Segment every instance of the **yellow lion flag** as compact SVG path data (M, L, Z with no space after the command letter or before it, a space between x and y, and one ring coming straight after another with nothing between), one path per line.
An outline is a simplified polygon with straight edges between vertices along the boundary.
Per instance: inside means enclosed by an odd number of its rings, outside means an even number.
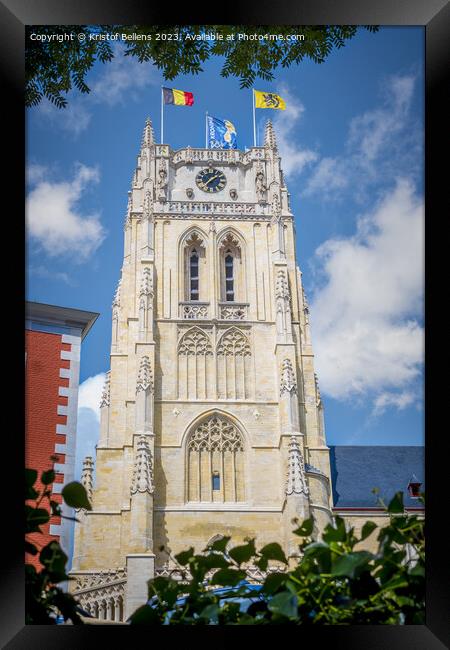
M286 110L286 104L284 100L278 95L274 93L254 90L255 96L255 108L264 108L279 109Z

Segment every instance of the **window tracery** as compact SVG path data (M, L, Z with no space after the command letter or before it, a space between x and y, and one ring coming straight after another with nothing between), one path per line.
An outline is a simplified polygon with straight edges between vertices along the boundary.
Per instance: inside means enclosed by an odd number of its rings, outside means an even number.
M226 502L244 500L244 443L242 435L236 425L225 417L218 414L213 414L194 428L187 441L187 495L188 501Z

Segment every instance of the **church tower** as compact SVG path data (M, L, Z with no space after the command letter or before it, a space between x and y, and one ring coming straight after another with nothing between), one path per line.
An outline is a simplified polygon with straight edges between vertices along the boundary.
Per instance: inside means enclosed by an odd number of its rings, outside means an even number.
M307 303L295 254L295 228L272 123L266 124L264 145L244 151L185 147L174 152L167 144L156 144L151 121L147 120L132 182L124 227L124 259L112 306L111 362L101 401L101 431L94 462L86 458L82 479L91 495L93 510L78 512L73 562L74 592L83 606L100 618L123 620L147 599L147 579L172 571L172 556L192 545L199 553L215 535L231 535L233 544L242 543L246 537L256 537L257 547L277 540L292 558L298 551L299 539L292 535L293 520L314 516L317 536L332 516L329 453L325 438L322 405L314 368Z

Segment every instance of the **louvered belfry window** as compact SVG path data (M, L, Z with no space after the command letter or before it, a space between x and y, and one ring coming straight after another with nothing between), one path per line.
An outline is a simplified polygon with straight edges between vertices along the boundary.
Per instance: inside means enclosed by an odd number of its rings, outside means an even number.
M233 267L234 260L232 255L230 251L227 251L227 255L225 257L225 277L226 301L234 301L234 265Z
M190 260L190 264L189 266L190 276L189 280L190 284L190 300L197 301L199 300L199 257L198 253L195 248L191 251Z

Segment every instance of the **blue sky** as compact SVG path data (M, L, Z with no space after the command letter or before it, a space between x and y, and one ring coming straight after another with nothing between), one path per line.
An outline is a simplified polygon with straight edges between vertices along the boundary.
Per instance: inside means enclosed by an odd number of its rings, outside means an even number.
M287 111L257 110L257 130L262 135L266 118L273 118L296 224L297 254L310 307L312 335L319 383L325 407L325 423L328 444L423 444L423 219L424 32L422 27L387 27L374 34L363 30L320 65L306 61L295 67L277 70L274 82L255 81L255 89L276 91L286 100ZM111 303L120 272L123 253L123 224L129 189L146 117L151 116L158 140L160 136L160 85L194 92L194 107L166 107L163 139L175 149L187 146L205 146L205 112L231 120L237 129L239 149L253 146L251 90L240 90L238 79L220 77L221 62L218 58L207 62L203 73L166 82L156 68L121 55L120 47L113 62L95 65L86 78L93 91L88 95L69 93L69 108L60 111L46 101L27 111L27 299L100 312L100 317L82 345L79 408L77 474L83 454L93 453L98 431L98 408L104 373L108 370L111 334Z

